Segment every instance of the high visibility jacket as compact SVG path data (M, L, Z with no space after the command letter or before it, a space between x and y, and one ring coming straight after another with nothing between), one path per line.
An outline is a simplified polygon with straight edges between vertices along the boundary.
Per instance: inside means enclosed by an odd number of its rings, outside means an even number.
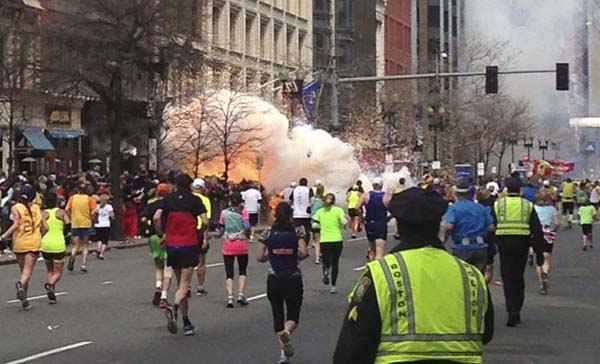
M570 182L564 182L562 186L561 200L567 202L573 202L575 197L575 185L573 182L569 183Z
M428 247L403 251L369 263L368 267L372 276L382 323L381 339L375 363L382 364L431 360L449 360L461 363L482 363L482 338L485 328L484 319L488 304L487 287L484 278L478 269L437 248Z
M517 196L507 196L497 200L494 205L494 209L497 219L496 236L512 235L527 236L531 234L529 222L533 208L533 204L525 199Z
M200 193L198 193L194 192L193 194L201 199L202 202L207 212L206 211L207 219L211 220L212 215L212 208L210 199L206 196ZM199 215L198 219L198 223L197 228L199 231L201 229L203 225L201 217Z

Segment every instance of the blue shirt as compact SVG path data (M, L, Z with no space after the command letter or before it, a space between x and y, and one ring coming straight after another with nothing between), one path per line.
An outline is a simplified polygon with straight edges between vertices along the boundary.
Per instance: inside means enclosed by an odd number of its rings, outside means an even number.
M522 197L533 203L534 201L535 203L535 198L538 191L534 186L527 185L522 188Z
M454 226L452 233L452 238L455 245L461 245L464 238L469 238L474 239L478 237L484 237L489 226L493 224L493 220L490 208L481 205L470 200L459 200L448 208L445 218L446 223Z

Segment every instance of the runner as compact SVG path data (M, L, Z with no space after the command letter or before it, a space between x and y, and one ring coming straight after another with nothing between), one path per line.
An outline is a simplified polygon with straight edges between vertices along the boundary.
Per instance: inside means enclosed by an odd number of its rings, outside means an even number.
M22 308L27 311L31 308L27 296L27 292L32 274L41 247L42 231L47 229L46 223L42 218L39 205L33 203L36 195L33 189L30 185L24 185L18 195L17 202L11 209L11 214L12 226L0 236L1 240L7 240L8 237L12 236L13 246L13 253L15 254L20 271L20 278L16 283L17 299L21 301Z
M255 228L259 222L259 217L260 207L262 199L262 195L257 186L251 185L249 189L245 190L242 194L245 209L249 212L250 232L250 240L253 241L254 237Z
M313 198L311 204L311 220L314 221L314 217L317 211L323 206L324 194L324 187L321 185L319 185L316 190L315 196ZM315 223L311 223L311 229L315 252L315 264L320 264L321 253L320 244L320 234L319 229L315 228Z
M387 238L387 217L388 213L387 206L387 198L383 188L383 183L382 179L377 177L372 181L373 190L362 196L360 204L360 209L365 208L366 210L365 227L367 238L369 242L369 246L367 254L367 260L379 259L383 258L385 251L385 245Z
M226 278L225 285L228 296L226 306L228 308L234 308L233 286L234 270L234 263L237 259L238 267L238 296L237 301L240 305L245 306L249 304L245 296L245 292L247 276L248 256L248 242L247 238L250 227L249 219L247 210L242 207L242 196L238 193L234 193L231 197L231 207L222 211L220 219L220 226L223 232L222 251L226 274Z
M292 208L285 202L281 202L276 209L276 218L274 224L262 235L258 257L258 261L263 263L269 261L270 265L269 274L267 280L267 295L272 308L274 327L281 350L279 364L289 363L289 358L293 356L294 350L290 339L298 325L303 296L303 288L302 275L298 265L299 261L309 256L304 236L304 226L294 227Z
M323 278L323 282L326 286L330 284L330 273L331 275L331 283L330 294L337 294L336 284L339 270L339 261L343 248L343 228L347 225L348 221L343 210L335 205L335 195L330 193L325 196L323 207L317 211L313 219L315 222L315 228L319 228L322 259Z
M588 248L593 249L593 222L595 221L597 213L596 209L587 201L578 209L579 221L582 229L583 235L583 246L582 250L587 252Z
M173 271L171 267L167 266L167 252L161 244L162 236L158 234L153 223L153 216L161 205L163 198L169 194L170 189L167 184L162 183L158 185L155 191L155 197L148 200L146 207L142 214L146 221L151 223L148 229L149 238L148 240L150 251L154 261L155 271L155 290L152 301L153 305L158 306L162 309L166 309L168 305L168 293Z
M551 257L558 230L560 223L560 219L558 211L553 205L553 198L550 192L540 192L537 197L534 207L542 226L545 241L543 255L543 264L541 265L536 264L536 269L540 285L540 294L547 295L548 293L549 278L551 262Z
M110 197L106 194L102 194L100 197L100 205L96 208L97 220L94 226L95 233L94 238L97 242L96 254L98 259L103 260L105 251L109 243L111 227L111 222L115 217L113 208L109 201Z
M347 194L346 200L347 206L348 215L350 218L351 222L352 238L355 239L356 238L360 228L360 221L361 217L360 208L360 201L361 197L360 188L358 185L354 185L351 189Z
M299 184L292 192L290 198L293 207L293 211L294 224L297 226L303 226L305 231L305 237L306 241L310 241L311 221L311 201L314 195L312 190L308 186L308 182L306 178L302 178L299 180Z
M79 250L82 250L82 263L80 269L82 273L87 273L88 244L89 238L92 227L92 223L95 217L95 213L97 205L95 200L86 194L86 184L80 183L76 190L76 194L69 199L66 210L71 222L71 232L73 245L67 268L69 271L73 271L76 258Z
M569 229L572 228L572 224L574 209L575 197L576 189L575 185L569 177L563 183L561 189L562 215L567 218L567 226Z
M184 336L195 335L195 329L189 318L189 310L188 293L194 267L198 265L198 258L200 253L196 228L198 216L202 218L203 224L207 224L206 210L200 199L192 194L191 190L192 178L186 174L182 174L176 177L177 190L162 200L154 216L155 227L159 234L164 231L163 243L166 247L167 255L167 265L173 269L178 282L178 287L173 306L168 306L165 312L167 319L167 329L173 334L177 333L177 325L179 309L182 313Z
M208 230L208 225L202 223L202 219L200 217L198 220L197 232L200 249L199 262L196 268L197 272L198 287L197 290L197 296L204 296L208 293L205 289L204 286L206 278L206 255L209 249ZM198 178L193 181L192 188L193 194L199 198L200 198L207 212L207 217L210 222L212 215L212 204L206 193L206 184L204 180L200 178Z

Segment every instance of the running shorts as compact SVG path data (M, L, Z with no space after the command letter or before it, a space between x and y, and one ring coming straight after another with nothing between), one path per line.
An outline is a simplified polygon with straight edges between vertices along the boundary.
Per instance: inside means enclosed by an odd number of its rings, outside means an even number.
M64 262L66 256L66 252L53 253L43 252L42 251L42 256L44 260L49 261L60 263Z
M387 240L387 233L388 235L387 226L387 222L367 222L365 226L366 233L368 241L373 242L376 240Z
M93 240L99 242L100 242L104 245L108 245L110 236L110 227L96 227L95 230L95 234Z
M348 210L348 214L351 218L360 216L359 210L355 208L349 208Z
M85 238L90 236L91 235L91 229L89 228L74 228L72 229L71 230L71 235L74 237Z
M574 202L570 201L563 201L562 204L562 214L565 215L571 214L571 216L574 212Z
M200 250L198 246L189 246L191 247L173 248L167 248L167 266L168 266L174 269L180 269L191 268L197 266L199 262L199 258Z
M581 227L584 235L590 235L592 234L593 226L592 224L581 224Z

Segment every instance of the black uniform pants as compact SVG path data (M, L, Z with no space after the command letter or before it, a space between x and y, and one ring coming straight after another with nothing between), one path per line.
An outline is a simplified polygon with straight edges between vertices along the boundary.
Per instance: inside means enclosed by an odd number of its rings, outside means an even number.
M523 307L525 296L525 287L524 274L527 263L530 243L529 245L529 236L500 236L496 238L500 255L500 266L507 311L510 313L519 313Z

